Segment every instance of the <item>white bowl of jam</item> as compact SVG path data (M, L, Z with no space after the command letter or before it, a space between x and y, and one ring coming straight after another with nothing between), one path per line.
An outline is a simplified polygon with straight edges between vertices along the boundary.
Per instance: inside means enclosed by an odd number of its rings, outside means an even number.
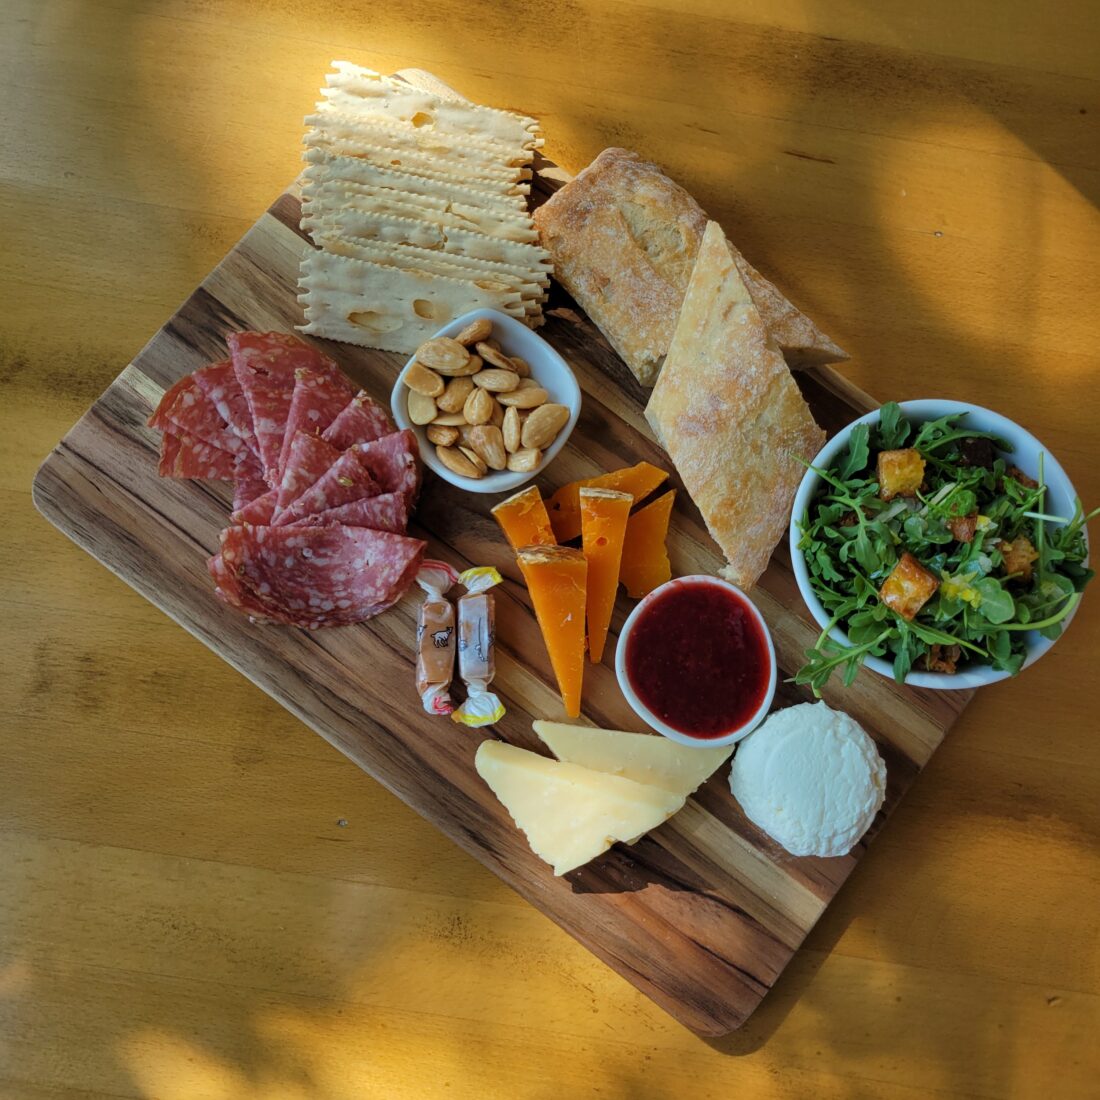
M770 632L758 609L738 587L712 576L699 575L674 579L652 591L632 610L619 636L615 659L617 677L624 696L641 719L658 732L679 743L699 747L732 744L747 736L767 715L774 697L777 675L776 659Z

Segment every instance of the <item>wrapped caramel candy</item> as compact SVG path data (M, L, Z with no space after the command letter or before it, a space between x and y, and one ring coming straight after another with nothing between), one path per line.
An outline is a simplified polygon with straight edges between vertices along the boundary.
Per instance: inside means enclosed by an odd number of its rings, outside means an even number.
M455 651L455 609L445 594L458 580L457 571L443 561L425 560L416 576L417 583L427 594L418 614L416 684L425 711L430 714L443 715L451 714L455 710L448 691L453 678Z
M490 590L503 580L495 568L481 567L465 571L458 577L468 591L458 602L458 646L459 674L467 689L467 700L451 714L453 720L471 727L484 726L500 720L504 715L505 709L499 698L488 689L495 675L495 598Z

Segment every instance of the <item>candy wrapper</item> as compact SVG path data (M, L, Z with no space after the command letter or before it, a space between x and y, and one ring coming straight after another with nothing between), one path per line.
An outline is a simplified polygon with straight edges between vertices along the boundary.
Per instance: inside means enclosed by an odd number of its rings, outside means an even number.
M495 568L483 567L464 571L459 578L468 591L458 602L458 638L459 674L467 689L467 700L451 714L453 720L471 727L488 725L500 720L505 715L505 708L497 696L488 690L495 673L495 598L490 589L501 583L502 578Z
M454 706L448 694L453 675L456 646L455 641L455 609L445 594L459 579L457 571L442 561L425 560L417 574L416 582L427 594L418 614L416 641L417 646L416 685L425 711L430 714L445 715L452 714Z

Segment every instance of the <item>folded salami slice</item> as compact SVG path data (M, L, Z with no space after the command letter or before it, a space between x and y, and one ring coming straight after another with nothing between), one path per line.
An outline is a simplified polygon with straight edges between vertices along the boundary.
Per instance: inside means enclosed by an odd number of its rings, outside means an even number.
M235 524L267 525L271 523L274 516L279 491L277 488L268 490L239 509L235 507L230 519Z
M345 450L358 443L371 442L395 431L394 425L384 408L368 396L366 392L361 390L339 414L323 434L323 438L341 450Z
M235 467L235 478L233 500L233 511L238 512L267 491L267 485L262 475L262 469L256 456L242 445L242 450L237 456Z
M384 491L373 475L360 461L354 449L344 452L319 479L273 519L273 527L287 526L304 517L359 500L378 495Z
M158 472L161 476L177 478L194 478L214 480L234 480L237 457L187 433L178 433L174 430L162 432Z
M412 430L406 429L370 442L356 445L353 450L381 487L381 491L402 493L410 510L416 498L420 485L420 475L419 452L416 437Z
M323 526L335 523L356 527L363 527L400 534L406 533L408 518L408 509L403 495L399 493L384 493L377 496L360 500L305 517L294 522L291 526Z
M208 570L215 583L215 595L225 603L245 613L258 620L279 622L289 625L303 625L298 617L279 614L268 609L242 588L237 571L227 566L220 553L208 559L207 564Z
M331 370L299 369L295 375L295 383L291 398L284 440L279 462L280 478L285 467L292 443L299 431L320 437L355 395L355 386L335 367Z
M279 458L281 454L297 370L304 369L322 372L336 369L335 364L315 349L286 333L229 333L227 340L231 353L234 371L247 401L266 479L273 488L278 484Z
M252 426L252 417L247 401L238 381L231 360L224 360L199 369L192 375L197 385L215 406L220 415L234 433L258 459L259 448Z
M315 435L302 431L295 434L286 452L273 518L277 516L323 475L341 457L338 450Z
M150 426L177 434L188 434L202 441L232 454L238 454L246 450L245 445L231 429L214 404L199 386L193 375L187 375L166 391L148 422Z
M221 552L216 571L211 558L211 570L221 591L223 579L242 602L236 606L259 605L265 615L280 621L294 620L309 628L350 624L367 619L393 605L411 585L427 545L419 539L358 527L332 525L320 527L230 527L222 533Z

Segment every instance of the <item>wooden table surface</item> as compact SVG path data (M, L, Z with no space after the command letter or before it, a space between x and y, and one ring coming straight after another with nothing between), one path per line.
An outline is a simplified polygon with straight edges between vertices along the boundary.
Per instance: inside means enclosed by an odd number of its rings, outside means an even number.
M574 171L610 143L662 161L725 225L744 252L854 354L847 376L880 399L939 395L985 403L1026 424L1058 455L1088 503L1100 502L1096 422L1100 416L1099 22L1090 0L1042 8L1020 2L772 0L502 3L411 0L398 4L6 0L0 7L1 84L0 533L0 1093L3 1097L351 1098L754 1097L1097 1096L1100 1058L1100 739L1097 735L1100 593L1088 598L1067 639L1023 678L981 692L761 1008L742 1032L713 1043L692 1036L355 767L45 523L30 506L30 479L51 447L297 171L301 123L331 58L344 57L383 70L420 65L481 102L518 106L542 119L550 156Z

